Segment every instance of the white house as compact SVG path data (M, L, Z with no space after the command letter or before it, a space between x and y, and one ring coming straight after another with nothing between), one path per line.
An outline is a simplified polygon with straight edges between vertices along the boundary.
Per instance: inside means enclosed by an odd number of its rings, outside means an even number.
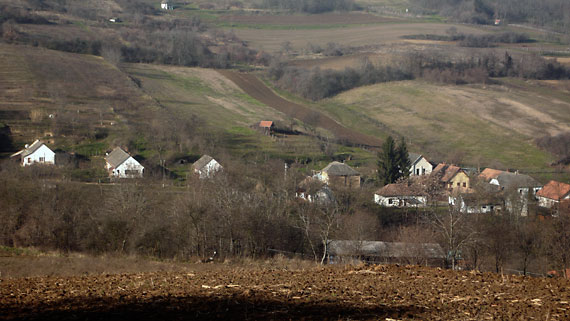
M405 183L395 183L386 185L374 193L374 202L385 207L425 207L427 204L427 195L420 186L414 185L409 185Z
M163 0L161 3L161 9L168 10L173 10L173 7L171 3L167 0Z
M313 202L321 204L331 204L334 200L334 196L332 191L326 183L324 183L316 178L308 176L298 184L296 191L296 197L309 202Z
M21 160L21 165L26 166L36 164L48 164L55 165L55 153L42 142L38 140L30 145L26 145L24 149L10 156L13 157L20 156Z
M476 214L493 213L497 211L501 211L503 207L503 203L498 195L494 195L483 197L475 194L465 193L458 196L449 196L449 204L457 208L462 213Z
M110 176L120 178L134 178L143 176L144 168L140 163L119 147L117 147L105 157L106 163L106 168L108 171Z
M423 155L412 153L408 153L408 157L410 161L410 176L414 176L429 175L433 170L433 166Z
M204 155L192 165L194 172L198 174L200 179L210 178L217 172L223 169L223 168L215 159L208 155Z
M498 186L500 190L506 191L505 204L506 208L510 211L520 213L521 216L528 216L528 206L529 198L534 199L537 192L542 189L542 184L537 181L533 178L527 175L509 172L502 172L490 180L489 184Z
M570 199L570 184L568 184L551 180L539 191L538 191L536 195L538 199L538 203L540 207L550 208L559 204L561 201Z

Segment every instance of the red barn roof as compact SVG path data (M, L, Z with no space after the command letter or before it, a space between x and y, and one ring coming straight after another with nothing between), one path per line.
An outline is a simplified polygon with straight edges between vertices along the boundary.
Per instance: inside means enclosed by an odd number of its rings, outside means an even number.
M546 184L541 190L537 192L537 196L543 197L559 201L570 193L570 185L568 184L552 180Z
M273 121L262 121L259 123L259 127L264 128L271 128L273 125Z

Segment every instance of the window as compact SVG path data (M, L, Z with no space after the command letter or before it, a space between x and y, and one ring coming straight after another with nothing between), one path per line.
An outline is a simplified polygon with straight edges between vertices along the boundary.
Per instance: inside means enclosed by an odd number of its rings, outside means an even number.
M388 199L388 204L393 204L393 200L392 199Z
M31 163L32 161L33 160L29 157L30 158L27 158L28 163Z
M466 182L463 182L463 186L465 189L466 185Z
M461 183L459 182L457 182L457 187L460 187L461 185Z
M420 175L420 169L416 169L416 175Z
M425 175L426 173L426 169L424 168L422 168L422 175Z
M45 157L39 157L39 162L45 162Z

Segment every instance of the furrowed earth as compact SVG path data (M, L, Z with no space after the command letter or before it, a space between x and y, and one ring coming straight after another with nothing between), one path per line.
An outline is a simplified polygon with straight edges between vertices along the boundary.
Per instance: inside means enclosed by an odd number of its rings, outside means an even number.
M371 266L333 266L294 270L253 267L242 268L218 264L199 264L184 272L164 272L66 277L41 277L0 279L0 319L53 320L67 319L114 320L130 318L143 319L179 319L202 320L216 319L331 320L407 320L411 319L434 320L566 320L570 319L570 281L563 279L537 278L474 272L457 272L428 267L383 265Z

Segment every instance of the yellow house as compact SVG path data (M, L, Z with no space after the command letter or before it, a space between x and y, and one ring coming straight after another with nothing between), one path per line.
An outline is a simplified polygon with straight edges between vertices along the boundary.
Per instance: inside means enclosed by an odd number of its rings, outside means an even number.
M444 184L445 188L449 190L452 194L463 193L468 191L471 187L470 183L470 179L468 175L458 166L441 163L433 170L432 175L436 175L440 177L440 181Z

